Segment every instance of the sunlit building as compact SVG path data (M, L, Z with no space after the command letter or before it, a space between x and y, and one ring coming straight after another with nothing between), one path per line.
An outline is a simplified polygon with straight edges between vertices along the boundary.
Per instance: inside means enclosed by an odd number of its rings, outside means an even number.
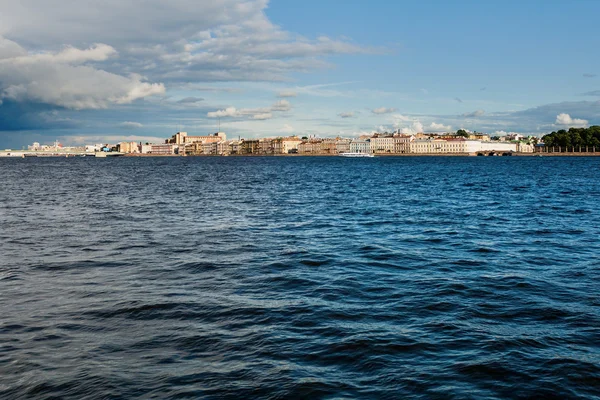
M177 144L177 145L202 142L203 143L208 143L224 141L226 140L226 134L223 132L218 132L214 134L205 136L189 136L187 132L178 132L170 138L166 140L166 144Z

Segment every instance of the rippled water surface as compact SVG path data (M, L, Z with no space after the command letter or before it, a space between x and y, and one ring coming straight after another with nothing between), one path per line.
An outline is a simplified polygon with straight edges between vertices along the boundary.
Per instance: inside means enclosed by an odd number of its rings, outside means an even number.
M332 157L228 158L2 159L0 167L0 398L76 398L457 398L600 398L600 158L524 158L514 157L349 159Z

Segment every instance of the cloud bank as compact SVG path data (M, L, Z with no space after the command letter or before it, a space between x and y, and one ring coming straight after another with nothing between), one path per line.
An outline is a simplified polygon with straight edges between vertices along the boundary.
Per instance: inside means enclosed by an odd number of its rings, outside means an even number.
M391 108L382 107L374 109L372 111L373 114L378 114L378 115L382 114L386 114L395 112L396 110L395 108Z

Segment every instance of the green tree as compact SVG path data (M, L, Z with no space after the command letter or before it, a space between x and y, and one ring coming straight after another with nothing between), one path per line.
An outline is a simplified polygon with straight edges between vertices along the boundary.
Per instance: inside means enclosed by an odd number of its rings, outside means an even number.
M543 136L542 139L546 147L556 147L560 146L564 149L575 147L576 151L580 145L581 148L588 147L598 147L600 144L600 126L592 126L588 128L570 128L568 131L564 130L560 130Z

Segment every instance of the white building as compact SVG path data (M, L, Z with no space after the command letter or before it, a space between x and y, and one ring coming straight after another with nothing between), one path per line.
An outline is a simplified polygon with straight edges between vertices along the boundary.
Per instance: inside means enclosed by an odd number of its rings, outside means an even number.
M355 153L371 153L371 150L370 139L355 139L351 141L350 146L350 152Z
M92 153L100 151L104 146L104 144L97 144L93 145L85 145L85 152L88 153Z
M517 143L490 141L469 140L461 139L450 140L438 139L427 139L425 140L416 140L411 143L411 153L420 154L475 154L479 152L489 152L493 151L510 152L517 152Z
M467 141L469 144L469 153L473 153L483 151L499 151L510 152L508 151L517 152L517 143L501 142L492 141L488 142L484 141Z

